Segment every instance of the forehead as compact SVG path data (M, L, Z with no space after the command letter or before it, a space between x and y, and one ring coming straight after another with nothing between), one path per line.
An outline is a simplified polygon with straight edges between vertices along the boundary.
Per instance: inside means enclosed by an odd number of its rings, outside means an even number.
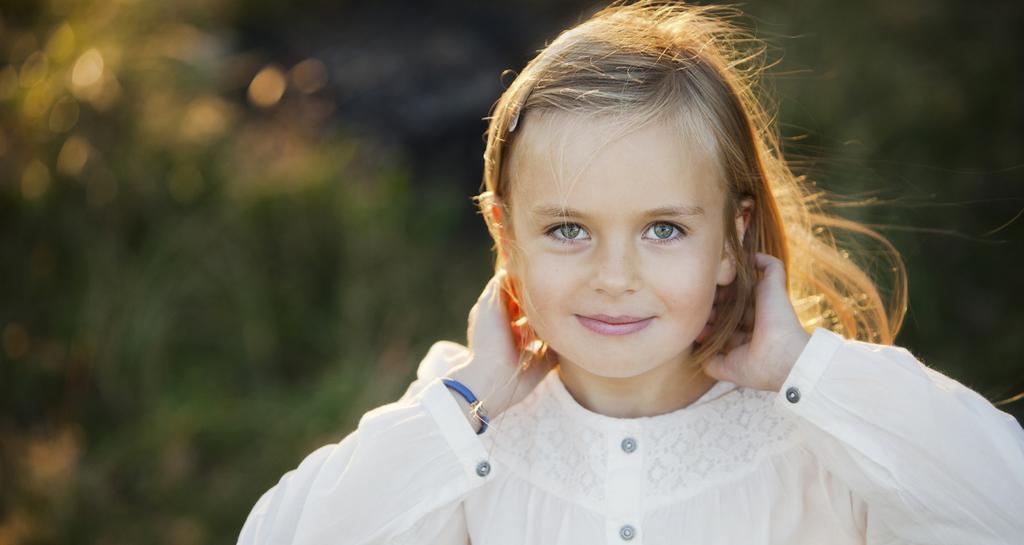
M622 134L611 119L562 113L539 113L533 110L531 119L521 125L523 130L515 144L510 163L511 200L515 209L524 212L535 206L563 206L580 210L600 217L632 214L672 204L677 205L701 206L710 213L718 209L723 197L721 172L712 147L707 140L689 136L700 131L684 130L680 124L662 119Z

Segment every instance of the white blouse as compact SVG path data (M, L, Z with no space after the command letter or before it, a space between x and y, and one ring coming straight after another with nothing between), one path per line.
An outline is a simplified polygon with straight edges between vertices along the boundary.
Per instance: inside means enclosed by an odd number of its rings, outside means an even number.
M366 412L353 432L339 442L318 448L258 500L241 529L238 544L471 544L480 545L570 544L833 545L856 544L1024 545L1024 431L1015 419L966 386L922 364L905 348L849 340L827 329L817 327L779 392L758 391L721 381L688 407L653 417L615 418L588 411L568 393L554 368L526 398L492 420L488 431L478 436L467 422L458 401L439 378L469 355L465 346L449 341L436 341L418 367L417 377L400 400Z

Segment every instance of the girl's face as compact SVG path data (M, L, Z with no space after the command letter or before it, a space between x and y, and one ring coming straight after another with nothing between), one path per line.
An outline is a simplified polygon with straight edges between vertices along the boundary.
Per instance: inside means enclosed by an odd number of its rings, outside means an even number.
M558 354L560 361L601 377L618 378L637 376L660 366L682 364L691 352L693 342L708 320L717 287L733 281L736 271L727 252L723 226L724 195L718 170L710 154L686 142L666 124L653 124L599 147L606 136L600 121L572 119L576 124L566 123L567 114L548 114L525 123L512 164L511 208L514 239L521 253L509 265L510 274L531 297L522 307L534 332ZM649 319L645 327L632 333L613 335L593 331L584 317L602 315ZM740 238L745 224L740 216L735 224Z

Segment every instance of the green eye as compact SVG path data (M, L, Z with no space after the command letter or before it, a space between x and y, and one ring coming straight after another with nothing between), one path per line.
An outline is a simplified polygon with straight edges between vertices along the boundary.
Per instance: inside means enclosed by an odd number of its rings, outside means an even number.
M563 223L549 228L544 234L562 244L573 244L582 239L575 238L581 233L582 229L580 225L573 223Z
M654 227L655 234L659 239L663 239L667 238L671 236L675 228L673 226L666 224L659 224Z
M559 231L565 238L570 239L574 239L578 235L580 230L580 226L575 224L565 224L559 227Z
M680 226L673 223L657 223L648 229L654 233L653 240L657 243L670 243L683 238L686 234L686 231Z

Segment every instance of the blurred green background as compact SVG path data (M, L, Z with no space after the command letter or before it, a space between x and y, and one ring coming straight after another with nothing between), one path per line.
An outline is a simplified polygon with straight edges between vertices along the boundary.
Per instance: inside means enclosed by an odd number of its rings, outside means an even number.
M364 412L400 396L430 344L441 337L465 343L466 314L491 272L490 240L471 200L481 181L484 118L503 88L502 69L518 69L560 31L600 5L592 2L328 2L85 0L3 1L0 16L0 543L232 543L257 498L314 448L344 438ZM908 260L911 308L897 343L996 402L1023 390L1021 280L1024 269L1022 102L1024 12L1017 1L763 1L742 6L778 61L768 82L778 98L782 131L794 165L820 186L856 200L879 199L882 205L840 208L841 214L880 226ZM1021 419L1024 401L999 406Z

